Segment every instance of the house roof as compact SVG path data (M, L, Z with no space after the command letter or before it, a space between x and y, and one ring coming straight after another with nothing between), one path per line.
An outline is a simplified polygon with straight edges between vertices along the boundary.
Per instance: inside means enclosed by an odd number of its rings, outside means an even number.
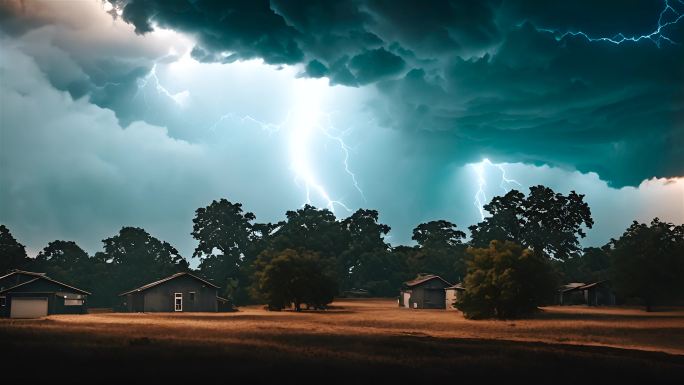
M444 289L446 290L450 289L461 290L465 290L465 288L462 283L459 283L455 284Z
M47 274L43 273L34 272L19 270L14 269L16 270L13 270L9 273L2 276L0 276L0 280L1 280L10 276L18 274L22 274L26 275L40 277L40 276L44 276Z
M599 281L590 283L578 283L580 282L570 283L562 286L559 290L561 292L567 292L577 290L584 290L599 286L609 281L607 280L603 280Z
M36 274L36 278L29 280L9 288L0 291L0 294L8 292L20 287L30 284L39 280L45 280L56 284L65 287L82 294L90 295L91 293L86 291L66 284L48 277L43 274L45 273L32 273Z
M603 280L595 282L587 284L586 284L576 289L581 290L589 289L594 287L599 286L609 281L607 280Z
M168 277L152 282L142 286L135 289L130 290L123 293L119 294L119 296L130 294L134 292L141 292L166 282L177 278L186 275L199 281L218 289L218 286L208 281L187 272L181 272L172 275Z
M452 284L440 277L436 275L427 275L423 276L420 276L410 281L404 282L405 287L414 287L435 279L441 280L443 282L448 286L452 286Z

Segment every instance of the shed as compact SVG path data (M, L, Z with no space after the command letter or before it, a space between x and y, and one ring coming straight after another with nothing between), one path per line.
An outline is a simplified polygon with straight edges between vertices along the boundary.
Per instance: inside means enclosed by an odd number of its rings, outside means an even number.
M400 292L399 307L427 309L444 309L446 300L445 288L453 285L437 275L419 275L418 277L410 281L405 282Z
M584 304L588 306L615 305L616 302L615 295L610 286L609 280L603 280L591 283L570 283L563 286L558 290L558 304L563 305Z
M447 310L452 310L456 309L455 304L456 301L459 300L463 292L465 292L465 287L460 282L456 284L445 288L445 306Z
M218 296L218 286L206 280L187 272L180 272L167 277L144 285L120 294L122 309L127 312L216 312L227 307L228 300Z
M39 273L16 270L0 278L0 316L15 318L38 318L53 314L83 314L87 312L87 297L90 293L50 278L43 273Z

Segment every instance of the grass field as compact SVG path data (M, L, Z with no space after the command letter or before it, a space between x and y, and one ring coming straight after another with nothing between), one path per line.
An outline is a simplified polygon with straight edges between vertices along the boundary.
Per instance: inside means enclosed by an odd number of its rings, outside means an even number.
M317 379L322 383L356 383L383 382L388 380L417 381L428 379L453 380L476 378L488 381L515 378L534 383L545 382L553 375L554 383L592 382L600 379L630 383L681 382L684 378L684 309L646 313L639 309L568 307L550 307L531 319L508 321L469 321L456 311L401 309L391 300L342 300L334 303L330 310L319 312L269 312L257 307L246 307L235 313L124 314L110 313L53 316L40 320L0 320L0 336L11 367L29 369L38 359L42 364L39 376L72 378L79 370L84 375L106 375L111 379L134 380L170 378L174 379L203 377L246 380L250 382L295 382L300 376ZM63 371L72 365L79 369Z

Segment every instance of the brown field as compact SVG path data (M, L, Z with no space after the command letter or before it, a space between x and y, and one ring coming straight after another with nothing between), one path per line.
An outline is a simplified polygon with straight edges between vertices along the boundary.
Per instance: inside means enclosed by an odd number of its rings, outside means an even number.
M20 367L36 359L54 363L54 369L41 372L48 377L58 376L60 366L77 363L84 375L90 372L126 379L199 377L246 378L253 382L291 381L299 375L325 377L321 382L359 383L394 378L403 380L477 378L489 381L519 375L536 384L551 375L560 383L606 379L630 382L676 382L684 379L684 309L646 313L639 309L616 308L548 307L531 319L508 321L467 321L458 311L401 309L392 300L339 300L329 310L318 312L269 312L257 307L246 307L235 313L134 314L108 313L51 316L41 320L0 320L0 340L4 341L2 350L12 357L12 367Z

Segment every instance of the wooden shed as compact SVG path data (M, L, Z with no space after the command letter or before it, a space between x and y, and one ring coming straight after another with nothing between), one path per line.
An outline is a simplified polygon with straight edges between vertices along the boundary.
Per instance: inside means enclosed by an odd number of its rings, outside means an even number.
M226 309L227 300L218 296L218 286L208 281L186 272L181 272L120 294L122 310L128 312L215 312Z
M557 303L560 305L574 305L583 304L589 306L615 305L616 301L615 295L610 286L609 279L590 283L570 283L563 286L558 290Z
M43 273L39 273L16 270L0 278L0 316L15 318L38 318L53 314L82 314L87 313L87 297L90 293L50 278Z
M461 296L465 289L461 282L459 283L445 288L445 306L447 310L452 310L456 309L455 303Z
M410 281L405 282L400 292L399 306L402 307L417 309L444 309L446 300L445 288L452 286L449 282L438 276L434 275L421 275Z

